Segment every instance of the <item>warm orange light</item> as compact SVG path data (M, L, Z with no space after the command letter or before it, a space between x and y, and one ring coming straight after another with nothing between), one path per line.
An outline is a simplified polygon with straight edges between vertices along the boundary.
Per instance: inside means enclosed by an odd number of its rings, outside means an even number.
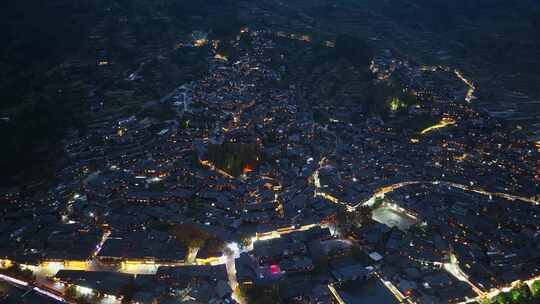
M0 259L0 269L3 269L11 267L13 264L13 262L11 260L7 259Z
M86 270L88 266L88 262L86 261L69 260L65 260L64 262L64 266L69 269L74 270Z
M195 47L201 47L207 44L208 42L208 40L204 38L203 39L199 39L195 40L193 44L194 44Z
M440 122L435 125L432 126L425 129L421 132L422 135L426 134L434 130L442 128L453 125L454 125L458 122L454 119L449 117L444 117Z
M248 163L243 169L243 173L246 174L254 171L254 170Z
M466 160L469 156L469 154L465 153L463 155L459 156L455 156L454 159L458 161L462 161Z
M223 61L228 61L228 57L224 55L220 54L216 54L214 57L215 59Z

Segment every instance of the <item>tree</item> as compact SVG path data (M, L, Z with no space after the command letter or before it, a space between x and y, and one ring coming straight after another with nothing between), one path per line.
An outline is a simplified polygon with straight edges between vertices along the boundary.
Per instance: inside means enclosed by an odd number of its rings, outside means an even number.
M382 83L376 83L370 85L367 89L367 93L365 99L362 101L367 112L372 115L377 116L386 117L388 113L391 108L391 103L393 96L396 96L399 89L397 86L390 86L386 84Z
M520 304L527 303L532 299L532 296L531 291L528 285L522 282L518 282L512 289L510 292L512 303Z
M375 201L372 208L375 209L381 206L384 202L384 198L380 197L377 197L376 196Z
M241 285L241 294L243 294L248 303L263 304L272 304L281 303L280 298L280 284L274 284L270 286L251 285L253 286L248 287L244 285Z
M219 168L234 176L238 176L242 174L247 165L251 168L256 167L262 158L262 154L261 145L258 143L248 143L226 142L220 145L209 145L208 150L208 158Z
M336 228L339 234L343 236L348 234L351 227L351 213L347 211L348 210L344 207L339 207L336 214Z
M490 298L486 297L484 297L476 304L491 304L491 302Z
M252 37L249 33L245 33L241 34L239 42L239 47L243 49L251 49L252 47L252 41L253 41Z
M72 285L67 288L66 289L64 293L64 297L69 300L74 300L76 299L78 294L75 286L73 285Z
M104 297L101 294L97 293L92 294L94 295L88 296L84 296L77 298L77 303L80 304L98 304L102 301Z
M500 304L510 304L512 303L512 299L509 292L501 292L495 296L492 301L493 303Z
M356 37L349 35L338 35L336 38L335 49L338 56L346 59L354 65L361 70L367 70L374 56L374 53L370 46L368 45L366 40Z
M189 244L189 248L192 249L199 249L203 247L206 241L206 240L201 238L198 238L190 240Z
M366 224L368 224L372 222L372 209L368 206L361 206L354 211L353 210L352 219L354 224L358 226L362 226Z
M324 112L319 109L315 109L313 112L313 120L317 123L324 125L328 124L329 120L328 115Z
M220 39L225 38L229 38L239 33L241 28L244 24L240 20L237 14L227 14L219 17L214 18L211 22L211 26L213 31L213 33L216 37Z
M55 100L54 102L49 98L42 96L31 96L30 100L21 105L16 108L15 114L9 122L0 124L0 135L3 140L3 149L0 150L0 164L4 169L6 174L0 177L0 183L6 183L13 182L12 178L19 172L36 170L39 165L43 165L48 156L43 150L52 152L58 142L58 138L62 137L64 129L72 124L70 120L71 114L67 108L64 101ZM40 175L44 172L35 172ZM57 153L53 156L58 157Z
M27 281L31 282L35 280L35 276L31 270L25 269L24 270L18 265L14 264L7 268L5 270L6 273L21 280Z
M175 226L171 229L171 233L175 236L177 240L181 241L188 245L195 240L201 240L205 241L211 238L211 235L207 232L193 225L185 224L180 224ZM198 245L195 242L194 245ZM198 242L200 241L195 241Z
M245 248L251 245L252 243L252 236L249 234L243 234L239 239L239 243L241 247L241 248Z
M137 285L135 283L132 279L130 282L125 285L121 288L120 292L123 297L122 300L122 304L127 304L131 303L134 295L139 291L140 287Z
M530 16L529 21L532 29L534 29L530 32L535 33L537 42L540 42L540 10L537 10L530 14Z
M540 280L536 280L531 284L531 288L532 296L535 298L540 298Z
M226 40L225 41L221 41L219 44L216 52L220 55L225 57L231 61L235 61L238 56L238 50L232 45L230 41Z
M81 295L77 290L77 289L76 285L71 285L65 290L64 295L64 297L68 300L75 302L79 304L97 304L101 302L104 297L100 293L96 292L93 292L92 295Z

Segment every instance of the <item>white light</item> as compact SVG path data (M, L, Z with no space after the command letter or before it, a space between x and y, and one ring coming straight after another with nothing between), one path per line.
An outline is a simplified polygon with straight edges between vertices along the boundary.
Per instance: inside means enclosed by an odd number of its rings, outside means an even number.
M240 256L240 249L237 243L235 242L231 242L233 243L229 243L226 245L227 249L228 249L232 252L234 257L236 258Z
M37 292L61 302L65 302L65 300L61 297L54 294L45 290L41 289L37 287L34 287L34 290Z
M93 294L93 290L89 288L80 286L77 286L76 288L79 293L83 295L91 295Z
M17 285L28 286L28 283L11 277L0 274L0 279L1 279L17 284Z
M148 182L152 183L156 183L161 181L162 179L158 177L155 177L148 179Z

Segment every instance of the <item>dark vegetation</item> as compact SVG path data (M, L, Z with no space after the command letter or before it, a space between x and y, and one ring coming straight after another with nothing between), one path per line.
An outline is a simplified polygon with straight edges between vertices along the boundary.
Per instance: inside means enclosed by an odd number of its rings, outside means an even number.
M76 286L72 285L67 288L66 289L65 294L65 298L71 301L81 304L96 304L101 302L103 298L103 296L96 293L92 295L82 295L78 292Z
M271 304L280 303L280 291L282 288L286 288L286 286L280 286L283 285L278 283L273 285L268 286L254 285L250 287L246 287L244 284L240 291L248 303L265 304Z
M221 169L233 176L238 176L251 170L257 166L261 158L261 148L259 144L255 143L239 143L227 142L220 145L210 145L208 151L209 159L213 162L216 167Z
M349 233L351 228L356 227L360 227L368 225L373 223L372 216L373 212L377 207L362 206L353 212L349 212L344 208L340 208L337 213L336 218L336 227L341 233L345 234Z
M374 52L372 48L368 45L366 40L364 39L349 35L338 35L336 38L334 52L336 58L342 58L348 60L352 64L358 69L362 71L367 71L371 61L374 56ZM368 73L365 77L369 78L370 74Z
M236 14L236 0L206 0L194 1L172 0L84 0L36 1L22 0L18 1L4 1L0 6L0 35L2 42L0 53L0 119L0 134L4 143L0 155L0 163L3 170L0 186L17 185L22 173L25 180L34 179L39 180L44 174L43 166L50 168L61 157L59 143L68 129L75 128L82 136L89 113L84 99L86 84L95 81L105 92L111 85L112 81L103 81L94 74L95 64L102 47L110 51L109 57L114 60L117 73L137 65L145 54L142 46L153 43L173 46L180 34L199 29L211 32L213 37L228 38L242 26ZM169 79L177 79L173 76L200 77L206 70L201 53L185 54L185 50L179 50L171 56L172 65L166 69L157 66ZM62 64L71 59L88 63L91 69L85 72L82 81L82 98L71 98L61 94L58 89L64 86L71 75L61 75ZM97 30L105 35L106 46L94 46L89 38ZM141 86L137 94L152 97L159 96L162 92L154 88ZM127 31L133 34L135 43L126 42L121 34ZM179 73L175 67L193 65L188 73ZM146 69L157 65L150 63Z
M534 281L529 287L526 283L519 282L513 286L511 290L505 292L501 292L495 296L490 299L487 299L477 304L529 304L538 303L540 299L540 280Z
M433 0L418 0L408 1L392 0L380 5L380 8L400 24L417 30L434 32L442 35L446 40L455 42L454 46L462 55L487 60L496 65L501 65L506 68L521 69L525 72L540 72L540 63L534 50L538 50L540 46L540 2L531 0L479 0L475 1L461 0L455 1Z
M360 81L365 82L362 90L364 94L355 100L363 112L371 116L380 116L385 119L389 114L398 114L406 111L408 107L419 102L417 98L410 91L404 91L399 80L391 79L391 81L382 83L373 80L373 75L369 69L371 62L374 57L374 51L364 39L348 35L339 35L336 37L335 58L345 59L357 69L360 73L358 77Z
M313 107L313 117L315 121L323 125L328 123L330 113L327 107L342 105L345 100L351 102L351 122L356 123L364 115L386 118L391 114L396 115L407 111L408 107L419 102L416 97L410 91L404 91L399 80L393 79L388 82L376 81L369 67L374 57L374 50L363 37L342 34L335 37L335 49L312 43L309 48L301 48L289 45L287 49L280 49L279 53L286 53L286 62L280 62L279 57L273 59L273 64L276 69L283 64L288 72L284 76L282 81L287 85L294 82L303 82L308 89L308 99L318 100L318 104ZM281 38L280 44L286 45L299 42L291 42Z
M74 125L78 122L63 97L47 88L50 80L44 73L61 62L67 56L79 48L84 37L85 30L97 16L97 11L92 8L91 1L69 1L52 3L45 1L22 1L3 1L0 10L0 36L3 40L0 52L0 116L10 118L9 122L0 122L0 135L3 141L0 157L0 161L3 172L0 184L9 184L13 175L25 169L39 169L35 167L48 158L48 154L55 154L57 138L62 135L67 126Z
M540 6L540 2L533 0L479 0L473 1L415 0L409 1L392 0L388 1L368 1L365 5L371 7L386 17L403 33L411 36L414 41L422 41L421 46L414 46L404 41L400 42L389 39L390 44L407 54L425 63L450 65L466 71L477 82L479 102L486 105L489 110L504 107L516 106L519 112L538 113L538 107L527 104L518 99L507 98L507 92L520 92L527 96L529 100L537 100L540 96ZM535 115L531 115L531 122L535 123Z
M3 270L3 273L18 279L29 282L34 282L35 278L34 274L29 270L28 269L24 270L18 265L13 265Z

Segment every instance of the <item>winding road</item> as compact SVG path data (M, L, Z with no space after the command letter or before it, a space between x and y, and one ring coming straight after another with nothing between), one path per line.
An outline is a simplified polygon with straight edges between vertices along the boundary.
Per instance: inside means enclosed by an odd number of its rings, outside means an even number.
M415 185L441 185L446 187L459 189L465 191L479 194L491 197L497 197L506 199L512 201L520 201L536 205L540 205L540 201L533 198L514 195L505 193L497 192L491 192L477 187L473 187L453 182L443 181L407 181L394 184L380 188L371 198L366 201L353 206L349 206L348 209L349 211L353 211L361 206L366 205L371 205L375 199L379 198L383 198L385 195L405 187Z

